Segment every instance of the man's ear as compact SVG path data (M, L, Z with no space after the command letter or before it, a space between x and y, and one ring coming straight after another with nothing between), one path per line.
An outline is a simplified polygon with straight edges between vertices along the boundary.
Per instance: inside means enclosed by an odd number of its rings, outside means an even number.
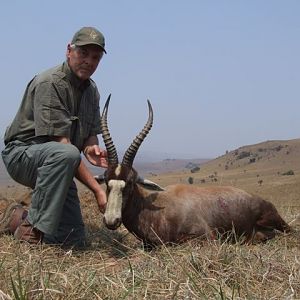
M164 189L157 184L147 179L141 178L143 177L138 176L136 183L143 186L145 188L149 190L158 191L164 191Z
M98 175L94 176L94 177L99 184L101 184L105 183L105 179L104 174L102 174Z
M68 44L67 47L66 52L66 56L68 59L71 51L71 44Z

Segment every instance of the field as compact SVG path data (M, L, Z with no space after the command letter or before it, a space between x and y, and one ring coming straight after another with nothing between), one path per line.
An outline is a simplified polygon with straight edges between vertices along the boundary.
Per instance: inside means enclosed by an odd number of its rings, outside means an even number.
M151 251L144 251L141 242L137 240L123 227L113 232L103 228L102 217L98 211L91 193L80 185L80 193L83 212L90 244L87 248L80 250L58 248L45 245L33 246L17 242L10 236L4 235L0 236L0 299L300 299L300 222L296 218L300 211L300 140L289 141L273 141L243 147L227 153L196 168L192 166L159 174L152 174L148 178L164 186L171 183L184 183L202 186L211 185L233 185L260 196L272 202L286 221L292 223L293 231L287 234L279 234L273 239L263 244L248 245L196 239L181 245L170 247L163 245ZM14 183L10 183L0 190L2 198L19 201L27 191Z

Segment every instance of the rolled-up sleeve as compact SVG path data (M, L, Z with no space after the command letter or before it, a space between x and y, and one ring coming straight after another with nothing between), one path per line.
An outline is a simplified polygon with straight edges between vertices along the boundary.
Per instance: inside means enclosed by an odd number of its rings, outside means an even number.
M71 130L72 120L70 113L67 108L66 101L68 95L67 95L65 87L56 83L52 82L43 82L38 84L35 88L34 94L34 105L35 135L38 136L63 136L69 138L71 134Z

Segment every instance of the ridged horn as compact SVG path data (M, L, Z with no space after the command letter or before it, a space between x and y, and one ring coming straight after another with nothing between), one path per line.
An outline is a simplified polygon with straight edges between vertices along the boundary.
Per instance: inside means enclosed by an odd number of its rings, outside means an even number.
M118 157L117 152L111 137L110 134L107 124L107 118L108 108L111 96L111 94L110 94L107 99L101 116L100 123L101 134L105 145L106 146L108 163L109 165L118 164Z
M145 138L151 129L153 122L153 112L151 104L149 100L147 100L149 112L148 120L141 132L136 137L126 151L123 158L122 163L124 165L128 165L126 166L132 167L133 162L139 148Z

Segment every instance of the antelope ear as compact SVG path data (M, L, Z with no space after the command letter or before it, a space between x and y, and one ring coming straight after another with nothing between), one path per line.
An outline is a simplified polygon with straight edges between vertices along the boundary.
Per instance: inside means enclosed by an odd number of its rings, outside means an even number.
M105 179L104 174L102 174L98 175L94 176L94 177L99 184L103 184L105 181Z
M164 189L157 184L147 179L141 178L143 177L138 176L136 183L143 186L145 188L149 190L160 191L164 191Z

